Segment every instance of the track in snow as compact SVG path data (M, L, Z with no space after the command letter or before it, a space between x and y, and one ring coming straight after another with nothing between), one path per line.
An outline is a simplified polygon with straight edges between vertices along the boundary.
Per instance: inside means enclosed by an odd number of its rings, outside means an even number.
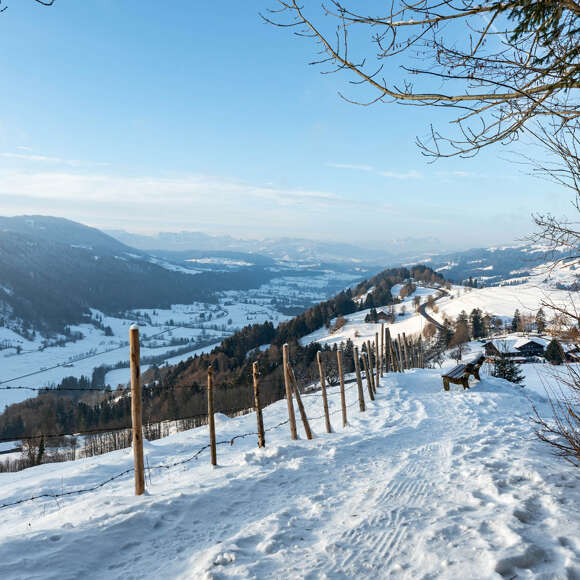
M266 449L258 450L250 439L219 449L217 469L210 469L207 458L154 476L148 497L133 498L131 481L118 481L105 490L59 503L43 502L4 512L0 527L0 578L34 578L278 578L457 578L580 577L580 474L557 459L533 438L529 401L521 390L496 379L486 379L469 391L442 392L440 373L427 370L387 376L381 383L377 399L362 415L355 406L349 410L349 428L340 428L339 414L332 417L336 433L325 435L323 419L313 421L315 440L292 442L285 428L270 432ZM45 465L17 474L2 474L0 481L4 494L72 485L131 463L129 452L116 452L74 463ZM206 429L200 428L145 445L151 463L184 457L207 438ZM255 418L251 415L235 419L217 418L217 432L225 437L255 429ZM265 421L269 426L285 418L285 400L266 408ZM310 417L322 413L319 397L304 398ZM331 397L331 410L340 409L336 388ZM349 403L356 401L356 389L349 390Z

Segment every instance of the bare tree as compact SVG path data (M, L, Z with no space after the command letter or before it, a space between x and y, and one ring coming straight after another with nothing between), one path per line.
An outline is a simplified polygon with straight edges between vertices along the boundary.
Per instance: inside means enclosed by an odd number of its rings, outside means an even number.
M580 467L580 414L578 410L580 406L580 374L577 368L571 365L567 365L567 373L559 373L555 371L551 381L544 385L548 393L552 412L549 419L540 413L538 409L534 408L535 415L533 419L537 426L537 433L539 438L553 447L558 455L563 457L574 465Z
M423 336L429 341L435 337L437 330L435 326L430 322L428 322L423 331Z
M413 305L415 309L415 311L418 311L421 301L421 300L420 296L417 295L413 297Z
M476 4L471 0L433 0L376 2L374 13L366 10L353 0L326 0L321 6L301 4L295 0L278 0L277 7L262 16L273 24L294 29L297 35L314 39L319 49L318 57L310 64L324 65L324 73L344 71L350 75L350 82L362 89L363 97L342 96L347 100L364 105L382 102L449 108L455 111L455 133L448 138L432 127L429 139L418 139L418 143L425 155L440 156L472 155L486 145L516 141L524 133L552 138L551 145L557 148L558 138L554 137L564 130L575 134L580 113L577 92L580 87L580 46L577 39L580 22L580 4L575 0L556 0L549 2L535 2L527 0L485 1Z
M51 6L53 5L55 0L32 0L35 2L43 6ZM5 11L8 7L7 5L3 6L2 5L2 0L0 0L0 13Z

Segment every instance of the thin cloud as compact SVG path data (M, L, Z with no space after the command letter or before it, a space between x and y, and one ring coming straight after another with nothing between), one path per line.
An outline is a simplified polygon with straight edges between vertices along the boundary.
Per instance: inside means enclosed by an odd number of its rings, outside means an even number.
M194 229L202 227L208 231L253 232L257 235L273 235L310 236L314 231L344 232L344 237L359 235L364 238L369 222L369 208L372 208L373 229L377 229L385 218L392 214L392 208L326 191L310 189L276 187L271 185L253 184L218 176L204 175L158 176L123 176L93 172L8 170L0 170L0 215L12 215L26 213L57 215L113 228L125 227L124 222L151 229L173 228Z
M439 171L435 174L439 177L445 178L454 177L472 178L479 177L487 177L487 176L468 171L456 170L451 171Z
M334 168L368 172L383 177L400 180L421 179L423 178L423 174L415 170L410 170L406 172L400 172L379 170L372 166L359 164L348 164L328 162L326 165Z
M105 203L118 201L120 196L127 200L133 200L143 204L158 204L161 200L172 203L186 203L215 204L221 202L242 203L249 199L261 203L269 202L279 205L296 205L325 206L353 203L331 192L302 189L288 189L253 185L220 177L201 175L189 175L177 177L162 177L148 176L132 177L96 174L84 174L60 171L26 172L5 170L0 173L0 195L15 195L36 199L73 200L91 200Z
M423 174L415 170L411 170L406 172L381 171L376 171L377 174L385 177L400 180L404 180L423 179Z
M341 169L357 170L370 172L373 171L373 167L368 165L349 164L335 163L330 162L326 164L329 168L330 167Z
M97 162L85 162L78 160L68 159L40 154L25 153L1 152L0 157L11 159L21 160L31 162L35 162L56 164L65 165L73 167L94 166L109 166L109 163ZM24 151L31 151L31 149L23 146L18 146L17 149Z

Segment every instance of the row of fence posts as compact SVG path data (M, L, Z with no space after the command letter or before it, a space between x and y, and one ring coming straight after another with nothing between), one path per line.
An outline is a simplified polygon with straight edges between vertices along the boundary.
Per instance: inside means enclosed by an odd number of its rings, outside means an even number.
M369 399L374 402L380 378L384 373L404 371L411 368L424 368L424 347L421 337L416 340L408 339L404 333L393 339L388 328L382 323L379 340L379 331L375 335L374 345L369 339L364 344L364 350L359 351L358 345L354 347L353 355L360 412L365 412L366 408L360 360L362 360ZM130 328L131 409L135 480L135 495L142 495L145 490L142 415L142 402L140 378L140 356L139 327L133 324ZM289 344L283 344L283 372L291 438L297 441L298 435L293 400L296 399L302 423L307 439L314 438L302 400L296 378L289 359ZM210 364L208 369L207 382L207 396L210 457L211 465L217 465L217 448L215 426L213 368ZM260 397L260 376L258 363L254 362L252 367L254 403L257 423L258 447L265 447L266 443L262 409ZM321 354L318 350L317 357L326 432L332 433L326 386L326 374ZM347 412L343 366L343 352L339 348L336 352L339 376L340 398L343 428L347 426Z

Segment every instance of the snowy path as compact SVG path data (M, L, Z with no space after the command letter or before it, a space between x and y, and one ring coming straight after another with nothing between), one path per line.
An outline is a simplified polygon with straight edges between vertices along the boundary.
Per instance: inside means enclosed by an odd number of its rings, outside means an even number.
M119 480L97 492L65 500L33 503L0 511L0 578L7 578L331 578L483 578L580 577L580 473L552 456L533 436L528 396L541 405L537 395L488 377L470 391L443 393L438 371L416 371L383 379L376 402L362 415L355 404L349 410L350 426L342 430L339 413L332 416L335 433L326 436L322 420L312 421L318 437L313 441L290 442L287 425L268 433L266 450L256 450L254 437L218 448L219 468L211 469L206 454L199 460L171 470L153 473L149 496L134 499L130 479ZM41 466L18 474L0 474L0 501L7 501L42 490L57 490L86 485L130 466L130 454L124 451L69 464ZM148 444L146 449L150 465L182 459L207 440L204 428ZM255 429L254 415L231 420L218 419L218 439ZM266 427L285 419L284 400L265 409ZM322 414L319 396L304 398L310 417ZM348 403L356 402L356 387L348 390ZM331 410L337 411L338 396L333 391Z

